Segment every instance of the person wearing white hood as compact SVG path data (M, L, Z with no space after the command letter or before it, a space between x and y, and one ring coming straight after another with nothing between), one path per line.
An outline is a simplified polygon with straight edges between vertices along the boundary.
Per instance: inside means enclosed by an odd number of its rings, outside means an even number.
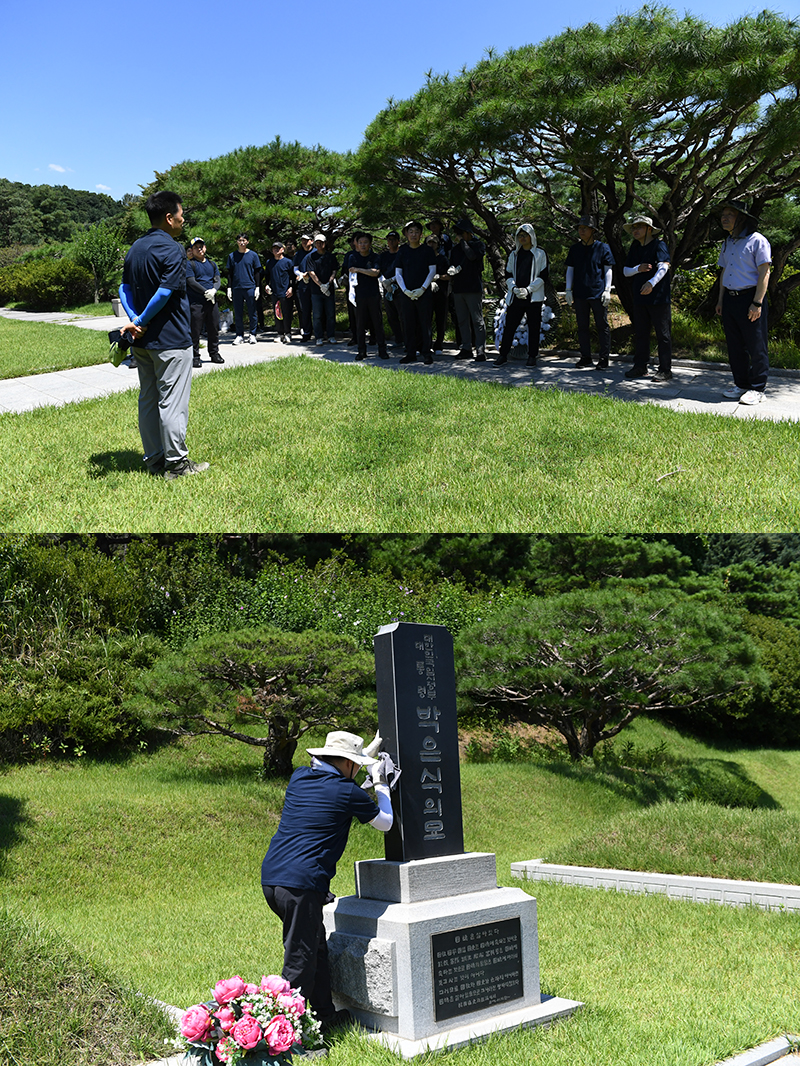
M523 318L527 317L528 334L529 338L527 367L536 367L538 358L542 309L545 297L544 275L547 271L547 257L543 249L537 245L534 227L526 223L518 227L515 236L515 247L508 258L506 269L508 291L505 319L498 357L493 361L495 366L506 364L515 333Z

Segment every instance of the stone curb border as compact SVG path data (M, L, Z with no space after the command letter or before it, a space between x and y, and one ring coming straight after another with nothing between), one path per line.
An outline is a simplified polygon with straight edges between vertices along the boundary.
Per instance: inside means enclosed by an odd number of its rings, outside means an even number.
M658 894L677 899L686 899L703 903L712 902L735 906L751 905L767 910L781 910L800 913L800 886L696 876L687 876L553 864L538 860L511 863L511 876L525 880L551 881L593 888L611 889L624 892Z
M722 1062L716 1064L716 1066L764 1066L795 1052L800 1041L797 1036L789 1035L772 1040Z

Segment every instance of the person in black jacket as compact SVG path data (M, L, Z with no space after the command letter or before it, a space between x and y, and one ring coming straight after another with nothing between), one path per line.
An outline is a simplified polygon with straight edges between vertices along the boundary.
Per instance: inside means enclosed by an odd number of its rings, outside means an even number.
M450 266L448 272L452 279L451 283L461 347L455 358L471 358L473 341L476 361L485 361L485 349L486 333L482 310L482 297L483 287L482 278L485 250L485 244L475 237L470 220L465 216L452 228L457 241L450 254Z

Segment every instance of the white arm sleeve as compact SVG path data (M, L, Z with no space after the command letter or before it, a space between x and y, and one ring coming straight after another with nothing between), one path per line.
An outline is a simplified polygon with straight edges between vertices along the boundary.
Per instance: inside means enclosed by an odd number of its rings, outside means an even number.
M402 271L399 267L395 272L395 278L399 287L404 292L406 287L404 280Z
M613 275L613 271L611 267L607 267L605 274L605 289L609 291L612 287Z
M385 833L393 826L393 813L391 805L390 792L389 787L385 784L376 783L374 787L375 793L375 797L379 807L379 813L369 824L378 830Z
M565 285L565 289L570 291L573 287L574 269L571 265L566 267Z
M629 277L633 276L639 272L639 265L630 267L626 266L622 269L625 277Z
M659 263L654 276L650 279L650 283L654 288L666 274L669 268L669 263L664 261Z

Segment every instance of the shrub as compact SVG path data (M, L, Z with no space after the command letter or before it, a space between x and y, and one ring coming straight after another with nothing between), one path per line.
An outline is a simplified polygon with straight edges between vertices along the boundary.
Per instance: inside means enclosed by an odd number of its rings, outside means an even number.
M25 303L31 310L55 311L92 301L94 294L94 281L90 272L69 259L44 259L38 261L15 265L0 272L0 287L5 299ZM6 271L13 271L10 282L15 288L13 296L6 294Z
M0 762L26 761L53 756L99 754L111 748L130 747L138 743L144 731L141 719L132 708L123 705L140 674L152 666L162 649L155 637L127 637L116 640L81 639L31 663L16 660L4 665L0 678Z

